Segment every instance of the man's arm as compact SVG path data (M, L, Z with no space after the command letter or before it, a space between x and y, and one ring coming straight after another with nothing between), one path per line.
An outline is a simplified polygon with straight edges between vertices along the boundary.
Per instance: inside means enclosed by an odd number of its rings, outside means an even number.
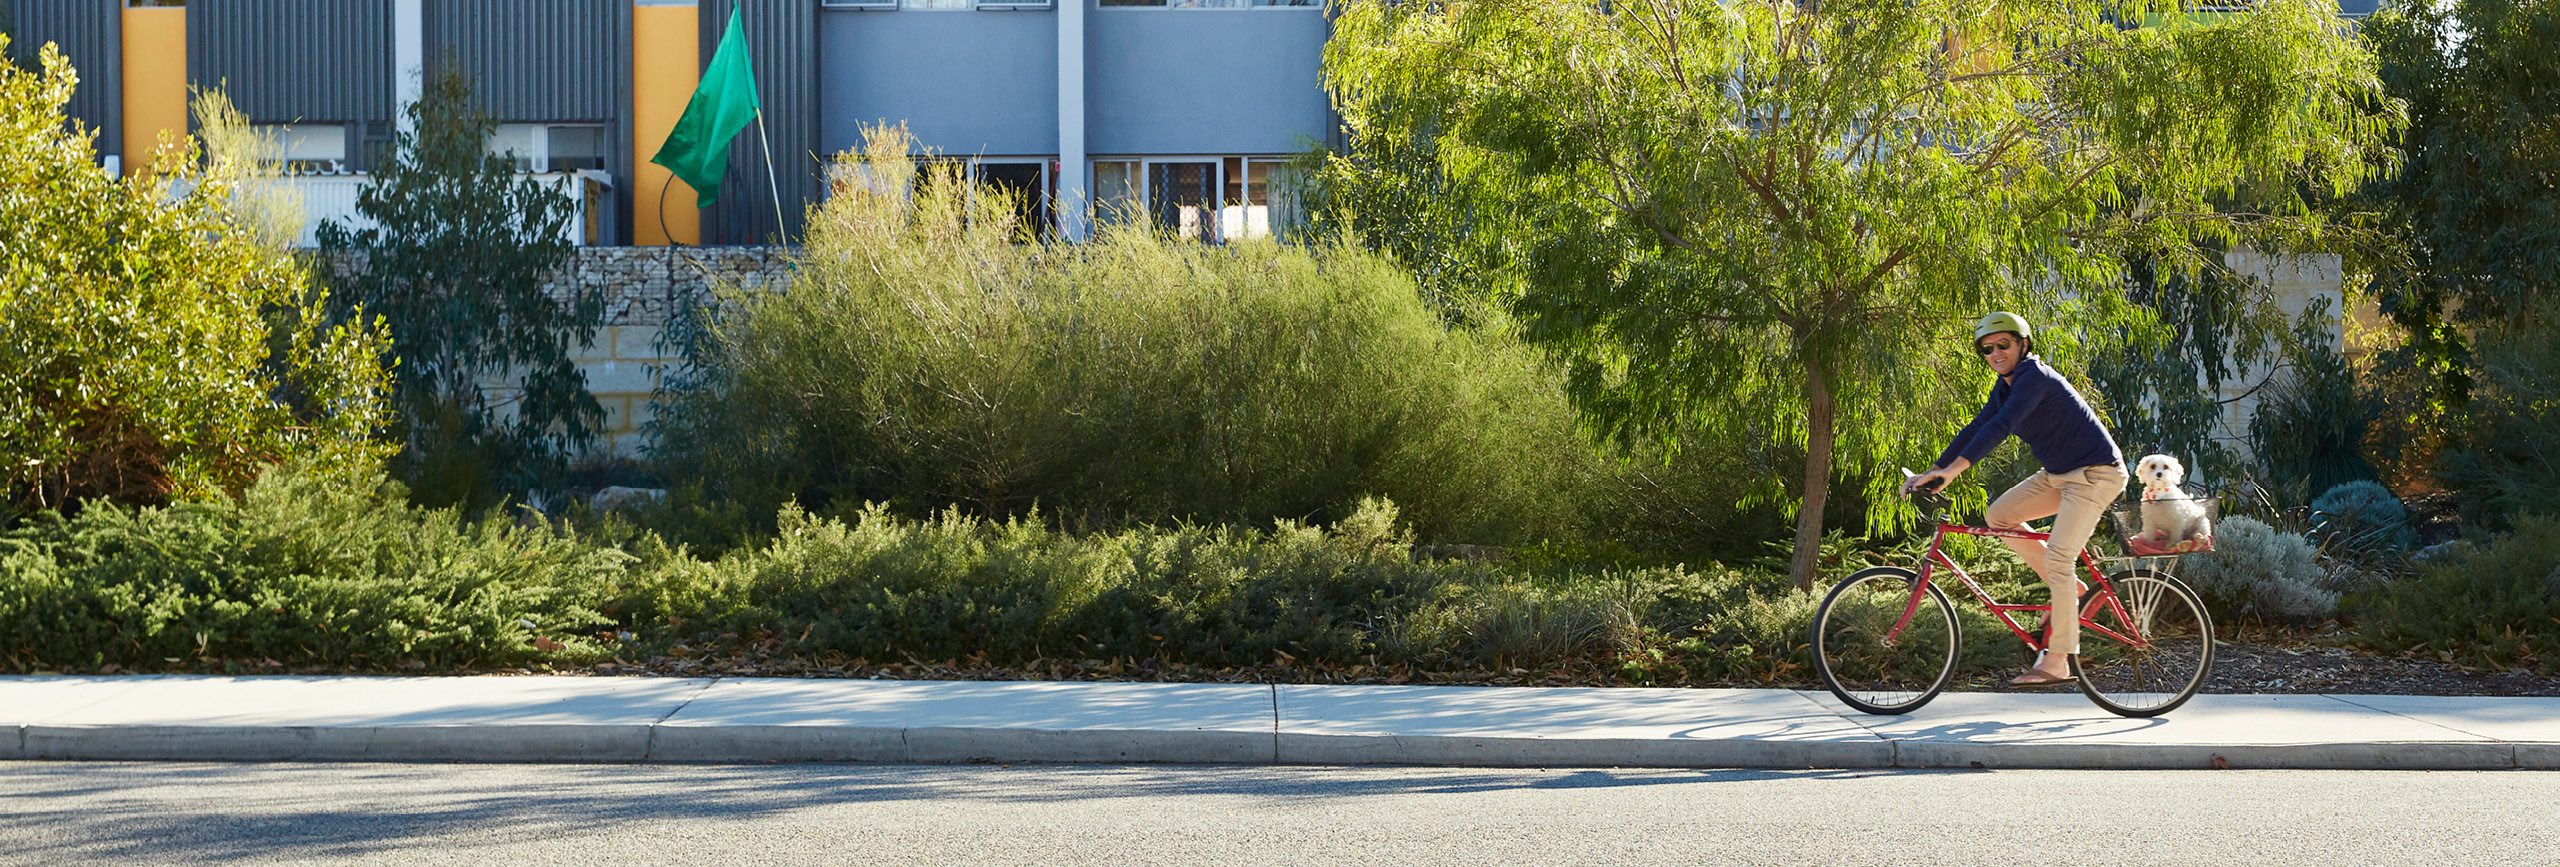
M1969 438L1960 438L1958 447L1951 448L1951 456L1961 458L1969 464L1978 461L2014 432L2020 422L2031 413L2055 391L2055 382L2044 376L2019 376L2012 379L2010 395L1997 411L1982 421Z

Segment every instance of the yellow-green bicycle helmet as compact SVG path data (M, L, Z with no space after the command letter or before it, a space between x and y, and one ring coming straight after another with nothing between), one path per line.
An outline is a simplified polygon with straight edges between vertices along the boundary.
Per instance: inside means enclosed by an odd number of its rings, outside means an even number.
M2005 331L2016 333L2022 339L2033 340L2033 335L2030 326L2021 316L2010 312L2000 311L1987 314L1978 321L1974 329L1974 340L1978 342L1989 335Z

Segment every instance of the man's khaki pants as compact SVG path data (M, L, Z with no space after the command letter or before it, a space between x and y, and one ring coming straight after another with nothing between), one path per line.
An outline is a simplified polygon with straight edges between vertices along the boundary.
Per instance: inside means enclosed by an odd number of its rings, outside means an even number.
M2127 486L2128 475L2122 464L2086 466L2066 473L2038 472L2004 493L1986 510L1986 522L1995 529L2021 529L2031 520L2053 515L2049 541L2004 538L2000 539L2036 570L2050 591L2053 615L2049 619L2048 647L2060 653L2076 654L2079 648L2077 559L2102 516Z

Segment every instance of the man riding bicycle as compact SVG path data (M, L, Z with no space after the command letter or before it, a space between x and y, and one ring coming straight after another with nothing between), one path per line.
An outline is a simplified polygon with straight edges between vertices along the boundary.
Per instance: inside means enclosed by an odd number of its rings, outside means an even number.
M2049 540L2001 538L2040 575L2051 595L2045 648L2028 671L2007 681L2013 687L2037 687L2072 683L2069 657L2079 651L2078 602L2081 584L2074 574L2078 556L2107 508L2125 489L2128 479L2120 449L2078 391L2032 353L2033 333L2026 320L2012 312L1993 312L1980 319L1974 328L1974 346L1997 377L1986 404L1958 434L1929 471L1909 477L1902 492L1943 488L2013 433L2026 442L2042 469L2003 494L1986 510L1986 523L1997 529L2019 529L2036 518L2054 517Z

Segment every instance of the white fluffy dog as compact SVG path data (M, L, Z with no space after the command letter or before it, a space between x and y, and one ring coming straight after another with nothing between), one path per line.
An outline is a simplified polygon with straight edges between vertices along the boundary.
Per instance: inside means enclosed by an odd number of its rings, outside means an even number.
M2135 472L2144 487L2141 499L2142 539L2165 547L2209 537L2211 530L2204 508L2179 487L2184 480L2184 466L2174 457L2164 454L2154 454L2141 459Z

